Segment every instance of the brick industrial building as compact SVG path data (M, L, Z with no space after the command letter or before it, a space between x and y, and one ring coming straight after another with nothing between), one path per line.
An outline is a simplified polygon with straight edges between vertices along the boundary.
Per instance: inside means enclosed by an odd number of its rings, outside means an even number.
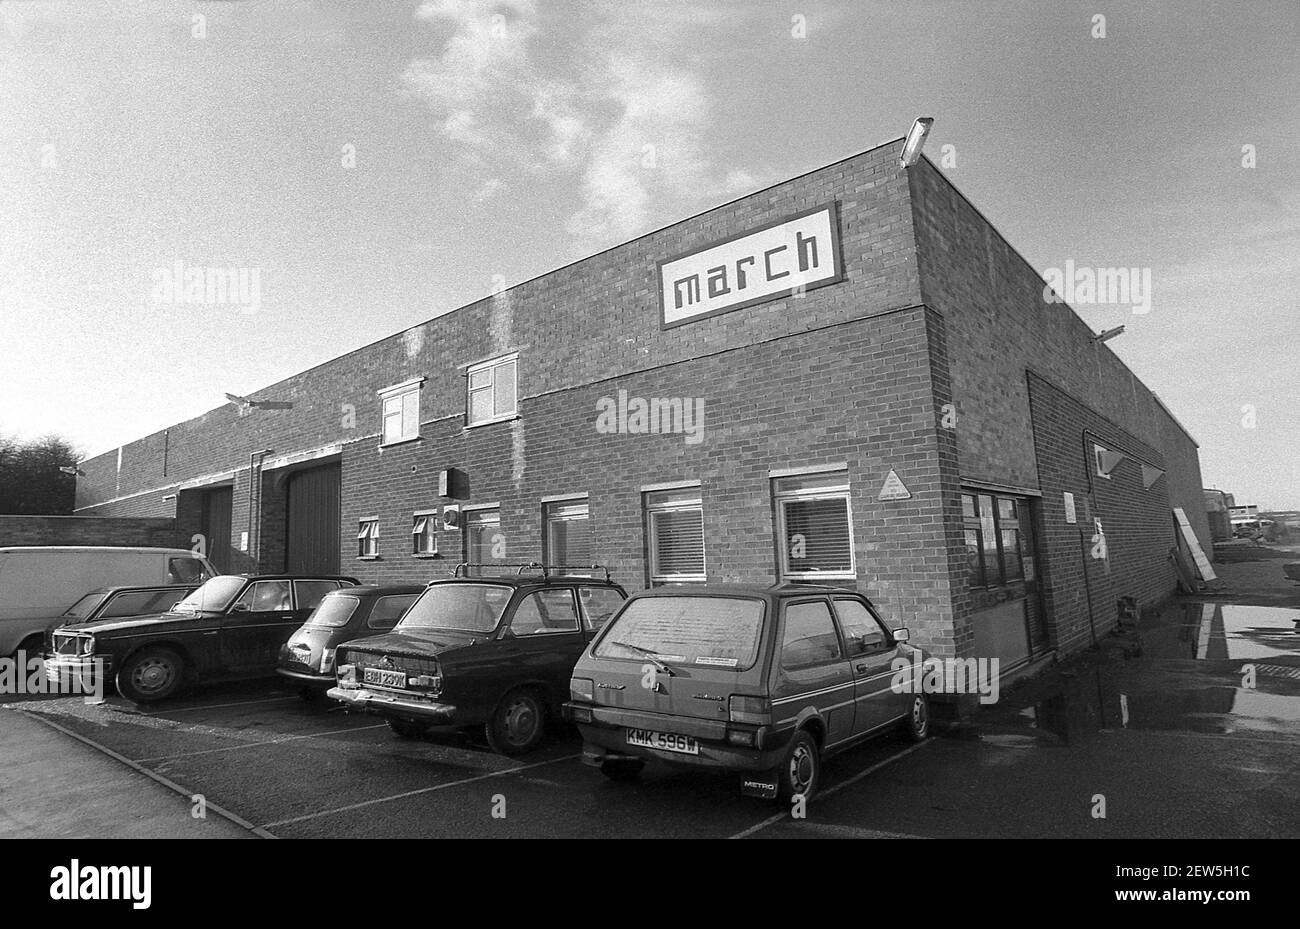
M446 573L457 560L602 562L630 589L662 582L819 580L860 585L894 624L940 656L1000 656L1005 667L1081 648L1114 625L1121 596L1151 605L1173 592L1174 507L1182 507L1204 546L1210 545L1196 444L1158 400L1068 306L1044 300L1044 280L926 158L902 168L895 141L747 196L529 281L265 388L251 399L291 405L289 409L225 406L82 463L76 508L79 515L172 517L228 570L338 569L371 582L419 581Z

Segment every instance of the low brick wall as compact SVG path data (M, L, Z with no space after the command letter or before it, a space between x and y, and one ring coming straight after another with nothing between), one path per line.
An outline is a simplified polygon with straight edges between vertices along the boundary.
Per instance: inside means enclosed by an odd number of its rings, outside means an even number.
M42 516L0 516L0 547L13 546L86 545L110 546L189 547L188 537L178 530L175 519L169 518Z

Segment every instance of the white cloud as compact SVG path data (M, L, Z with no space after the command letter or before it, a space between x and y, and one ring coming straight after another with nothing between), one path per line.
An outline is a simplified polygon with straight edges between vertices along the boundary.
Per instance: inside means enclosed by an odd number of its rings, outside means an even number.
M429 104L445 137L455 143L466 163L488 175L479 196L491 196L500 186L497 171L576 172L582 201L567 223L567 231L588 248L624 240L703 201L753 187L753 178L742 169L722 170L711 159L703 142L711 120L710 102L699 78L665 53L674 39L664 31L698 28L711 18L660 17L650 22L623 9L607 20L574 19L564 26L578 30L581 65L542 60L546 36L532 0L480 4L469 0L439 0L423 4L416 17L452 33L438 55L411 61L404 76L406 86ZM556 26L556 35L568 39L571 34Z

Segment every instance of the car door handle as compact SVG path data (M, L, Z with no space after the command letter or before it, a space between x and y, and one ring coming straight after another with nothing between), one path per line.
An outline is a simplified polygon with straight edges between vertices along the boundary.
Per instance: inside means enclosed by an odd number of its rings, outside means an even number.
M212 630L210 631L206 631L202 634L206 636L217 635L219 632L219 630Z
M856 671L861 672L866 672L868 669L868 665L864 663L860 663L855 666Z

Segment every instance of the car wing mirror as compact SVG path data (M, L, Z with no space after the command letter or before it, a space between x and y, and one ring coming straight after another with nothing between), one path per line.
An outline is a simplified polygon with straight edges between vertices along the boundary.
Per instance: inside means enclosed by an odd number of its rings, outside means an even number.
M908 628L901 628L893 631L892 634L893 640L897 643L907 643L910 639L910 634Z
M236 603L231 606L230 611L232 613L240 613L249 611L249 606L245 603Z

